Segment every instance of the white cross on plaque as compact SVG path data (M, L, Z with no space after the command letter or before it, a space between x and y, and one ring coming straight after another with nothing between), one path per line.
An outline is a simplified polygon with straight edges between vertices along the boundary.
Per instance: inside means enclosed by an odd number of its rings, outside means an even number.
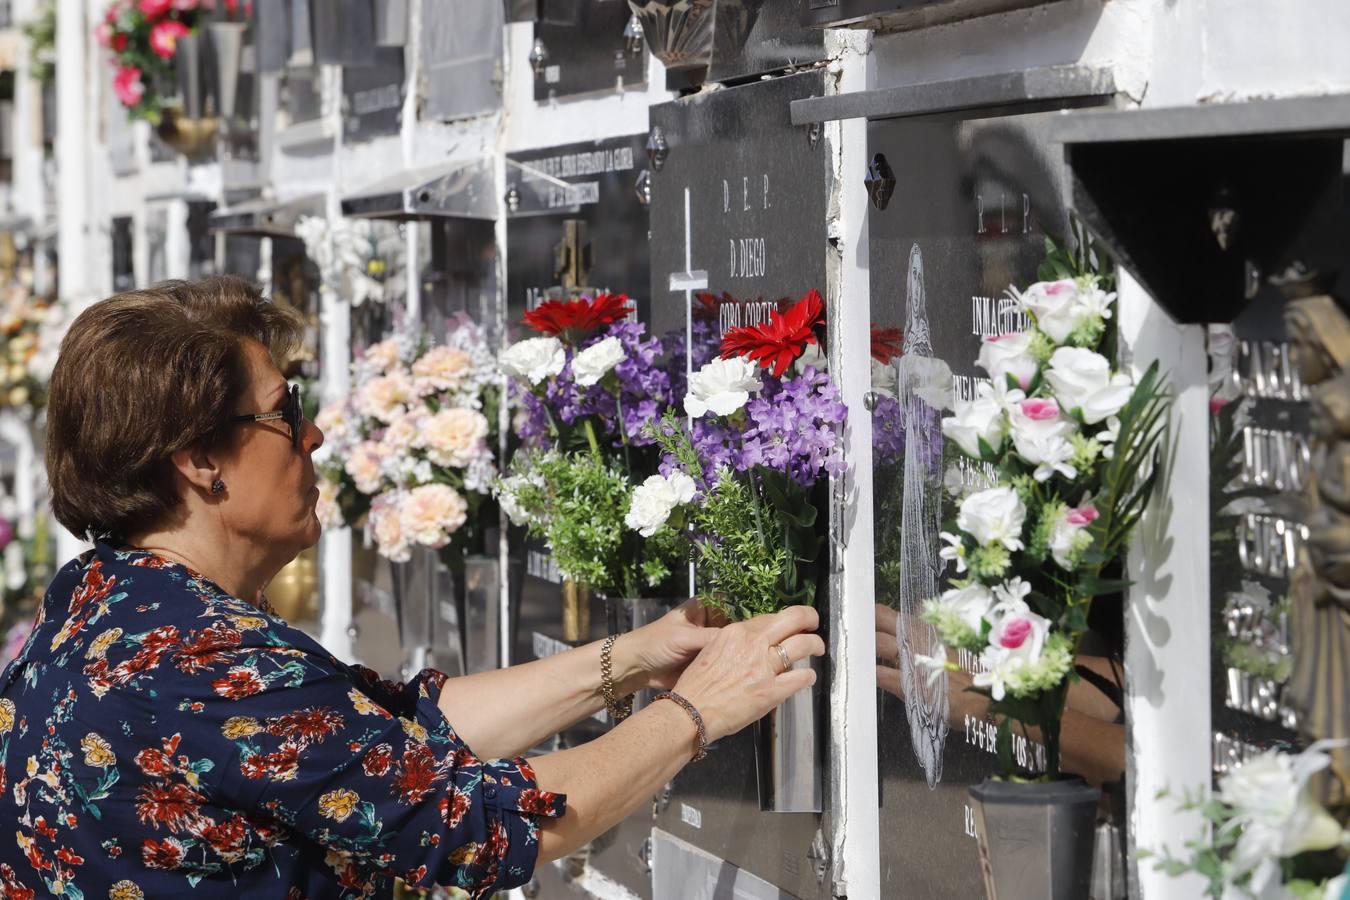
M693 318L693 292L708 289L708 278L706 270L694 270L692 266L691 253L690 191L687 186L684 190L684 270L669 274L669 290L673 292L683 291L686 299L686 383L687 387L692 374ZM695 563L691 560L689 566L689 592L693 595L695 582ZM692 417L689 417L689 425L692 435Z

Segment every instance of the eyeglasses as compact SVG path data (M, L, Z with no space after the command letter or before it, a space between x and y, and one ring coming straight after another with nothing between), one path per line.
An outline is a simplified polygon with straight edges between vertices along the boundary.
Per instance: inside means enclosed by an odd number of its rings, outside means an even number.
M293 448L299 449L300 445L303 426L305 420L301 398L301 390L299 385L291 385L285 405L280 411L254 414L239 415L232 417L231 422L256 422L280 419L290 428Z

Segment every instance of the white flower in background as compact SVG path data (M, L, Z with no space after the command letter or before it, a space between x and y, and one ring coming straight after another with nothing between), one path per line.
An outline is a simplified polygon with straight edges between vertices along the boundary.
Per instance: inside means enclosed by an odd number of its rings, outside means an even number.
M876 359L871 359L871 388L873 392L883 395L892 399L896 399L898 395L898 373L895 365L879 363Z
M1102 457L1109 460L1114 458L1115 449L1121 426L1120 418L1111 415L1106 421L1106 428L1097 434L1094 439L1102 446Z
M345 523L337 499L340 485L323 477L318 480L319 495L316 505L316 516L322 528L341 528Z
M952 372L948 364L940 358L908 355L900 358L896 365L898 379L906 384L921 401L934 410L941 410L951 408L954 401L954 392Z
M354 401L357 411L388 424L404 413L417 398L411 378L406 371L397 368L384 375L373 378L357 391Z
M425 407L419 407L419 411L405 412L396 417L385 431L380 442L388 454L402 456L406 456L417 443L424 420Z
M1339 824L1314 797L1308 784L1310 778L1330 764L1332 758L1324 751L1333 743L1324 741L1314 744L1297 756L1273 751L1251 759L1219 780L1219 799L1234 810L1234 817L1224 827L1241 831L1231 859L1235 875L1252 872L1250 890L1257 896L1280 877L1279 859L1308 851L1329 849L1340 845L1348 837Z
M944 531L938 536L948 545L941 548L939 552L940 558L946 561L955 561L957 574L963 574L967 569L965 548L962 539L959 535Z
M399 514L401 531L407 541L431 548L440 548L450 541L450 536L467 521L467 504L463 497L449 485L434 483L413 488L401 500Z
M752 362L740 357L728 359L715 359L706 364L689 378L689 390L684 399L684 408L688 415L697 418L706 415L709 411L719 416L728 416L742 408L748 401L750 392L760 390L763 386L757 375L757 366Z
M578 352L572 361L572 374L577 384L583 387L589 387L596 384L618 364L626 358L626 354L618 337L609 336Z
M981 629L982 622L993 607L995 602L994 594L986 587L978 583L972 583L966 587L946 591L938 599L938 603L943 610L957 618L965 626L977 634Z
M1054 400L1035 398L1024 400L1015 405L1009 416L1010 429L1014 446L1018 455L1029 464L1035 466L1034 478L1042 483L1057 472L1070 479L1077 477L1077 469L1069 463L1074 451L1068 437L1077 429L1073 422L1062 417L1060 408Z
M373 494L380 490L383 483L383 465L385 454L380 444L373 441L364 441L356 446L344 462L345 471L351 476L357 489L363 493Z
M503 351L498 360L500 368L508 375L524 379L532 386L537 385L546 378L557 376L567 363L562 343L556 337L542 336L522 340Z
M1344 900L1350 890L1350 875L1343 874L1327 882L1324 888L1322 900Z
M1029 609L1021 600L1011 605L1001 604L995 611L996 618L989 636L989 646L981 655L983 671L976 674L973 682L975 686L989 689L995 702L1003 699L1011 683L1026 671L1039 663L1050 632L1050 622Z
M536 471L525 474L515 474L500 479L496 485L496 493L499 504L512 523L523 526L535 524L539 521L535 511L524 505L520 496L523 491L532 488L538 489L544 487L543 479Z
M1012 377L1024 391L1038 372L1039 365L1030 353L1032 335L1025 332L1012 332L1006 334L988 337L983 340L976 364L986 372L996 383L1006 386L1008 375Z
M681 472L673 472L670 476L652 475L633 490L629 510L625 517L625 524L645 537L650 537L663 527L676 507L689 503L695 498L696 486L692 479Z
M464 490L469 493L490 494L497 475L497 471L493 458L491 448L484 444L478 453L464 469Z
M440 345L430 349L414 362L411 369L417 392L423 396L439 392L461 390L474 371L474 360L468 352L459 348Z
M362 362L369 365L378 373L386 373L393 369L399 364L401 352L400 342L398 338L392 337L368 347L360 358Z
M1117 295L1113 292L1103 290L1094 278L1079 283L1078 301L1080 313L1086 321L1111 319L1112 315L1110 307Z
M996 487L969 495L961 503L957 521L958 528L970 534L982 547L998 543L1011 552L1024 548L1021 535L1026 513L1026 509L1016 491L1009 487Z
M1086 424L1097 424L1117 414L1129 400L1134 389L1131 378L1123 373L1112 373L1109 362L1101 355L1083 348L1061 347L1053 354L1045 376L1063 410L1078 413Z
M1026 609L1025 598L1031 594L1031 585L1018 576L994 587L993 592L997 602L996 611L1017 610Z
M1066 570L1071 571L1075 569L1082 554L1092 544L1092 539L1087 530L1088 526L1100 516L1090 500L1077 508L1068 508L1059 512L1050 532L1049 547L1052 557L1058 565Z
M824 349L819 342L805 344L800 356L796 359L794 364L798 373L803 372L808 366L819 372L825 372L828 367L828 356Z
M376 497L372 504L368 522L379 553L394 562L407 562L411 556L409 543L401 525L400 508L400 498L396 493L390 492Z
M414 446L427 450L427 458L435 465L464 468L480 453L489 431L489 424L485 416L477 410L453 407L441 410L423 421Z
M982 440L995 455L1002 449L1008 430L1008 421L1001 407L985 390L981 390L981 395L973 400L956 402L955 415L941 419L942 435L956 442L965 454L976 459L984 458L980 445Z

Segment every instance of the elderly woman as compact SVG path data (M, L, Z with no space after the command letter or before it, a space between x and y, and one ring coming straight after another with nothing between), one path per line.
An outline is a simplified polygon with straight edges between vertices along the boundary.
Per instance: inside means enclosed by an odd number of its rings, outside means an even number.
M791 663L824 652L814 611L803 607L720 629L705 627L701 608L691 603L638 631L526 665L457 679L426 670L407 685L381 681L368 670L345 664L271 612L264 594L271 577L319 536L312 454L324 440L277 369L299 334L295 319L237 279L223 278L119 294L82 312L66 337L50 386L47 461L54 513L65 527L96 545L53 579L27 646L0 680L0 881L4 896L139 897L364 897L389 893L395 875L416 886L455 885L478 897L528 881L536 864L567 854L621 821L716 739L741 729L815 679ZM641 686L675 689L590 744L526 760L518 754Z

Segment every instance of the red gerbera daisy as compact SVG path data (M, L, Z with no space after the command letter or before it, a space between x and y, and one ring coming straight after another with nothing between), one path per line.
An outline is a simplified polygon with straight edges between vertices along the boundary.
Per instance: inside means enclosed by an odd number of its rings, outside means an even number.
M878 362L884 365L889 365L894 357L902 354L903 331L898 328L884 328L873 325L871 329L871 355Z
M524 323L535 330L544 334L563 337L574 342L601 327L626 318L634 310L625 294L601 294L593 298L581 298L573 301L549 300L523 315Z
M746 326L730 329L722 339L721 358L743 357L771 370L774 377L781 377L804 350L806 345L818 343L815 327L823 322L824 299L813 288L798 302L783 312L773 311L767 323L757 326Z

